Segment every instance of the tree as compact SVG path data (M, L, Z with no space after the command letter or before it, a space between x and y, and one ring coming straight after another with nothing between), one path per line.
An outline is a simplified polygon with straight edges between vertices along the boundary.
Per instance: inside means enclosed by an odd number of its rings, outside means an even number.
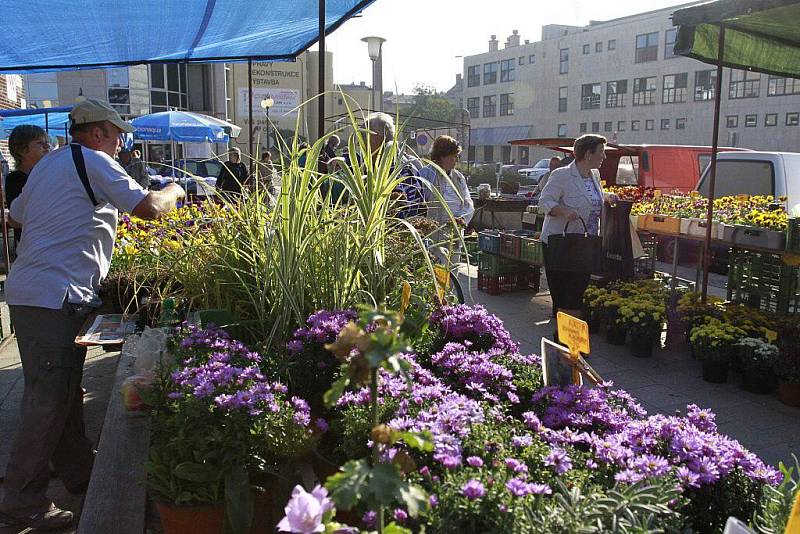
M455 129L459 127L455 123L460 123L457 108L441 93L429 86L417 85L414 90L414 103L402 115L410 117L403 120L403 127L406 132L417 131L421 129L445 129L449 127L455 128L451 134L455 136Z

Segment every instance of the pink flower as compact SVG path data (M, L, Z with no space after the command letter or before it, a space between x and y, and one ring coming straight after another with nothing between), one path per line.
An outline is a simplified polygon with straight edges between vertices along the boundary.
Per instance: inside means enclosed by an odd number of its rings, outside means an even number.
M333 507L333 503L327 496L327 491L319 485L309 494L302 486L296 484L285 510L286 516L278 523L277 527L282 532L289 532L303 534L309 534L322 532L326 529L323 523L323 515Z

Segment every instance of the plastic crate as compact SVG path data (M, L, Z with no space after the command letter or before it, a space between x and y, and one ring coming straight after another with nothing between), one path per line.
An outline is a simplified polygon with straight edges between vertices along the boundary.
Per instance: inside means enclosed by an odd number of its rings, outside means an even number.
M764 252L755 252L733 247L730 254L727 290L727 300L740 303L760 310L785 315L800 315L800 268L788 265L783 262L780 255Z
M680 220L680 234L685 235L705 238L707 226L707 219L695 218L684 218ZM723 225L717 221L712 221L712 226L711 235L712 239L721 239L723 236Z
M478 240L478 248L482 251L498 254L500 253L501 240L498 232L483 231L479 233Z
M725 224L723 233L725 241L735 245L740 245L744 247L756 247L775 250L784 250L786 247L786 232L781 232L757 227L740 225L729 225Z
M645 215L640 215L638 221L638 229L645 230L668 235L678 235L680 232L680 219L675 217L655 214L647 214Z
M470 263L477 263L479 250L478 241L478 237L467 237L463 239L466 246L466 254L468 255Z
M480 252L478 256L478 266L480 271L493 276L504 274L511 272L520 271L523 266L518 261L502 257L502 256L484 252Z
M521 237L521 246L520 259L525 262L536 265L544 265L543 248L541 240L527 237Z
M478 289L492 295L521 290L529 289L532 284L536 284L536 273L529 270L502 274L494 276L479 270L478 275Z
M529 230L513 230L513 231L500 232L501 244L500 253L506 256L514 258L520 258L521 254L521 248L522 244L521 239L524 237L533 238L537 232Z
M792 217L794 218L789 218L787 234L787 238L786 249L795 252L800 252L800 217Z
M651 278L654 276L657 250L657 238L651 234L639 234L640 240L645 253L644 256L634 259L634 276L640 278Z

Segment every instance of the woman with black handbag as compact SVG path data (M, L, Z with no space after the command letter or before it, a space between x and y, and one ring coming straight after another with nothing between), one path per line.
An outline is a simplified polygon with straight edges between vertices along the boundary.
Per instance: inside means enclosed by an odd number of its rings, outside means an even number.
M546 215L542 230L541 238L544 245L544 253L546 276L553 304L552 313L554 318L558 310L569 310L574 314L581 307L582 297L592 273L599 265L601 258L600 220L604 203L616 204L617 195L603 191L599 178L599 169L605 158L606 137L588 134L575 140L573 149L575 160L567 166L553 170L539 200L539 207Z

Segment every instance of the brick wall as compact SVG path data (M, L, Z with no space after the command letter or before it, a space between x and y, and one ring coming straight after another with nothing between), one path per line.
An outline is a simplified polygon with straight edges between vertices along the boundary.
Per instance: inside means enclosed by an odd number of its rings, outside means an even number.
M6 75L0 75L0 109L16 109L20 108L21 99L24 99L24 86L18 86L16 92L16 99L12 101L8 92L9 77ZM8 152L7 143L5 140L0 140L0 151L5 159L11 164L11 158Z

